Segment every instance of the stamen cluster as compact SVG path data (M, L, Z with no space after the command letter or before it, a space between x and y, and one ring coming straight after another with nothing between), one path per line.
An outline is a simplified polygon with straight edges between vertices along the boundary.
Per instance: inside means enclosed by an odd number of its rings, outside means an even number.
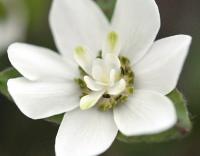
M120 94L118 95L111 95L106 93L101 97L97 103L97 107L102 111L107 111L121 104L123 104L127 102L129 96L133 94L134 90L134 73L132 70L131 65L129 59L123 56L119 56L119 58L121 65L121 71L120 78L123 78L126 82L126 87L124 91ZM87 76L87 74L80 66L79 69L81 78L76 78L75 81L79 86L81 90L82 94L81 97L88 95L92 92L91 91L87 86L84 80L84 76ZM100 58L101 58L101 54L97 57Z

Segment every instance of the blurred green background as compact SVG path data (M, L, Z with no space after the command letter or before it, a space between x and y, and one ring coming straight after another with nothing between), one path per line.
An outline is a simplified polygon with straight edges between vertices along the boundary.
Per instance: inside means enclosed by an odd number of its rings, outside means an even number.
M200 0L156 0L159 7L161 16L162 24L161 30L158 36L158 39L172 35L179 34L188 34L193 37L193 41L191 49L183 71L180 80L178 88L183 92L187 100L192 122L193 122L193 131L188 137L178 140L162 143L154 143L148 144L144 143L136 144L126 144L116 141L108 151L101 156L183 156L200 156L200 97L200 8ZM54 151L54 142L58 126L40 120L34 121L28 118L21 113L14 104L8 101L7 99L0 95L0 156L55 156ZM56 50L51 34L48 23L48 14L51 3L51 0L24 0L25 5L28 13L28 25L27 36L25 42L50 48ZM114 6L114 0L97 0L110 19ZM6 55L5 53L4 55L0 57L0 70L2 70L9 66L10 66Z

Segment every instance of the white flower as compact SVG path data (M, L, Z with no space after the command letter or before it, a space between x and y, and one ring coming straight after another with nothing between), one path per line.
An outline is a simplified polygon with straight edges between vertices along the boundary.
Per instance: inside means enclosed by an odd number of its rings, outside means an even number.
M9 91L20 110L26 115L33 119L38 119L45 118L62 113L66 113L59 129L56 140L56 152L57 156L90 156L97 155L105 151L111 145L119 131L128 136L153 134L161 132L170 128L176 123L177 118L172 102L165 96L169 93L176 87L179 76L191 42L191 37L184 35L178 35L155 41L160 25L160 18L158 9L154 0L118 0L111 24L106 20L103 14L93 1L89 0L54 0L51 10L50 18L50 22L55 40L62 57L48 49L20 43L16 43L11 45L8 50L9 58L12 64L24 77L9 80L8 85Z
M6 15L5 19L0 20L0 52L4 51L10 44L14 42L23 40L25 36L26 27L27 23L26 17L26 13L24 5L21 1L21 0L16 2L15 0L1 0L0 3L2 3L2 6L5 7Z

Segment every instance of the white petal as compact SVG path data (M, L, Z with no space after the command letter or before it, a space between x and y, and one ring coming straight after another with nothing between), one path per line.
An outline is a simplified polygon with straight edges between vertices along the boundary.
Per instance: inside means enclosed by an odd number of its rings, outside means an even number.
M53 3L50 15L50 23L51 27L57 46L62 54L71 59L73 55L72 52L74 48L78 45L85 45L91 49L96 57L98 52L101 48L103 39L108 29L108 22L104 15L95 3L91 0L54 0Z
M116 6L113 19L112 22L113 29L117 31L120 35L122 44L122 50L121 48L122 55L123 55L132 59L131 62L135 63L141 59L153 43L159 30L160 26L160 17L159 13L158 8L154 0L118 0Z
M103 113L95 109L90 109L86 111L84 111L76 110L65 115L58 132L56 139L56 152L57 156L92 156L101 154L109 148L114 140L117 134L118 130L114 122L113 118L113 114L110 112L103 112Z
M97 83L96 82L96 81L92 79L88 76L85 76L84 78L85 84L86 82L87 87L93 91L99 91L103 89L103 86Z
M72 110L79 106L80 94L78 89L76 86L76 84L70 81L60 82L34 82L27 80L24 78L17 78L15 79L10 79L8 82L8 89L15 102L21 111L27 116L33 119L38 119L45 118Z
M123 79L122 79L118 82L112 87L108 89L108 94L113 95L117 95L121 93L125 90L126 86L126 81Z
M106 64L105 64L104 60L100 59L95 59L92 66L92 75L94 79L98 81L103 83L108 84L110 80L110 70Z
M132 97L129 97L129 101L125 104L118 107L114 110L114 118L117 125L120 131L124 134L128 136L141 135L146 135L150 134L159 133L173 127L177 120L175 109L171 101L166 97L158 93L150 91L138 90L139 91L135 91Z
M76 47L74 51L74 57L77 63L80 67L82 67L83 70L89 74L91 74L92 58L88 49L84 47L80 46L78 47Z
M107 54L112 54L116 56L118 56L120 52L121 48L121 42L120 37L116 32L112 31L113 32L109 32L107 36L103 45L102 52L103 52L103 56L105 56Z
M92 107L96 104L97 104L98 100L101 98L104 93L104 91L100 91L98 92L92 92L92 93L81 98L80 103L80 107L82 110L86 110Z
M145 89L157 91L165 95L172 91L176 86L186 57L188 52L191 41L191 37L190 36L182 35L176 35L178 36L174 36L162 39L155 42L155 43L149 52L139 63L134 66L135 78L135 87L139 89Z
M78 69L73 69L72 66L61 58L59 55L48 49L31 45L19 43L14 43L9 47L8 52L8 56L11 63L20 73L28 79L30 80L49 79L63 78L67 79L71 79L75 77L78 73Z

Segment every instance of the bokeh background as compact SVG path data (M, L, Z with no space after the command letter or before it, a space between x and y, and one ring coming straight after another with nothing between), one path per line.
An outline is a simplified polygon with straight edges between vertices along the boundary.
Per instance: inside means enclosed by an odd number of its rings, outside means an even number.
M187 100L191 119L193 123L193 129L190 135L185 138L173 141L161 143L151 143L127 144L116 141L108 151L101 156L184 156L200 156L200 78L200 0L156 0L160 10L162 25L161 30L158 36L158 39L164 37L177 34L190 34L193 38L193 43L183 71L180 80L178 87L184 94ZM21 113L16 106L1 95L0 96L0 156L55 156L54 149L54 142L58 126L52 124L41 120L35 121L28 118ZM27 20L28 24L25 42L50 48L56 50L56 48L52 38L48 23L48 14L51 4L51 0L22 0L25 5L27 13ZM96 0L103 8L106 13L111 16L115 0ZM10 66L6 53L0 56L0 71ZM16 2L21 0L12 0ZM2 11L0 6L0 13Z

